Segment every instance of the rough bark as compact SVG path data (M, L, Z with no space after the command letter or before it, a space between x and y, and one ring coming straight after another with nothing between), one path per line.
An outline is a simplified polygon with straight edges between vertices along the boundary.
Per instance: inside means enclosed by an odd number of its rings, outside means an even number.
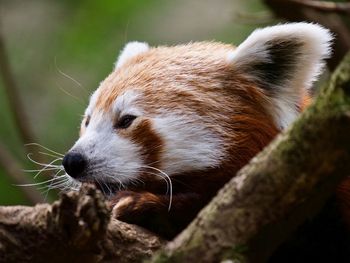
M150 262L217 262L228 259L238 262L261 262L266 260L274 249L292 232L295 227L319 209L342 177L350 173L350 55L349 55L322 92L317 100L288 131L280 136L244 168L223 188L208 206L201 211L199 215L185 231L153 258ZM109 219L109 212L100 193L88 186L80 192L63 194L60 200L51 205L43 204L32 207L0 207L0 261L5 262L139 262L151 255L165 244L161 239L138 227Z
M223 260L232 260L236 262L265 262L276 247L290 235L292 231L308 217L316 213L343 177L350 174L350 53L323 90L316 101L288 131L281 135L237 174L200 213L187 229L183 232L150 262L196 262L200 257L200 262L219 262Z
M150 257L154 251L160 248L163 243L161 239L136 226L126 224L116 220L110 220L108 211L102 195L93 188L87 186L80 192L73 192L62 195L60 200L52 204L40 204L33 207L18 206L8 207L0 207L0 262L117 262L140 262L143 258Z

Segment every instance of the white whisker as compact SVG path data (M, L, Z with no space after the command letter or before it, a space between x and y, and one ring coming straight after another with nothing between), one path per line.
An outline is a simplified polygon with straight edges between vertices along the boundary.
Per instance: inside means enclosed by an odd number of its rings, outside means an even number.
M43 169L45 168L39 169L22 169L23 172L33 172L48 171L60 169L58 167L56 168L49 168Z
M64 157L64 154L59 153L48 148L38 143L28 143L24 145L27 146L32 146L30 145L38 146L54 154L57 154L59 156Z
M67 95L73 98L78 101L81 105L85 105L84 99L83 101L80 97L79 97L72 94L63 88L57 83L56 84L60 90L66 94Z
M52 181L47 187L47 191L45 192L45 196L44 200L46 201L47 199L47 195L48 197L49 192L52 188L53 182L55 181ZM59 176L58 174L63 171L65 170L61 169L55 173L53 177L53 179L55 179L57 181L61 179L63 175Z
M32 154L33 153L28 153L27 156L28 159L34 163L38 165L50 168L59 168L62 166L60 165L61 166L55 165L53 165L51 164L57 161L61 159L59 158L58 158L54 160L50 163L49 164L41 163L36 161L30 157Z
M170 176L163 171L157 168L151 166L145 165L147 166L143 166L143 167L155 170L156 171L165 176L166 179L167 177L169 184L170 187L169 192L169 202L168 211L170 211L172 202L172 182Z
M41 171L40 171L33 177L34 179L40 174L44 171L50 171L47 169L59 169L61 171L63 167L62 166L54 167L50 168L50 164L51 165L56 161L58 160L56 159L51 162L44 167L43 167Z
M50 190L52 189L56 189L56 186L61 184L65 184L67 182L67 178L63 178L57 179L56 177L54 182L53 180L50 185L47 185L39 187L38 189L46 189Z
M44 149L49 152L40 151L37 153L55 158L55 159L47 163L38 162L31 157L32 153L27 153L27 158L33 163L43 167L40 169L29 169L23 171L30 172L37 172L33 178L37 178L42 172L47 171L55 171L53 175L52 179L47 180L42 182L27 184L17 185L20 186L41 186L37 189L47 189L42 193L45 194L45 201L48 195L48 194L51 189L59 189L63 191L72 190L79 190L81 183L72 178L67 174L65 172L64 168L62 164L55 164L55 163L63 160L64 155L58 152L52 150L40 144L36 143L29 143L25 146L33 145L38 146Z
M47 183L52 181L56 179L54 178L41 182L36 183L24 184L15 184L15 186L25 186L23 187L31 186L35 186L44 184L48 184Z
M169 183L166 177L165 177L158 173L146 171L144 171L148 174L155 175L160 177L166 182L167 186L166 194L170 193L169 192Z
M77 85L78 85L80 89L81 89L87 94L89 93L85 87L78 81L71 76L61 70L57 65L57 59L56 56L54 61L56 70L63 76L67 78L73 82Z

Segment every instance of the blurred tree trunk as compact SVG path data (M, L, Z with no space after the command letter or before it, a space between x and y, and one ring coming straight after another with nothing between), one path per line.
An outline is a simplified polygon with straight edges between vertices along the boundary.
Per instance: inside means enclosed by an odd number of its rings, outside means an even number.
M238 262L263 262L267 260L275 248L288 237L299 224L317 212L342 178L350 172L350 53L322 91L317 100L288 131L280 136L238 173L200 213L187 229L152 258L150 262L217 262L228 259ZM136 226L126 224L109 218L109 212L100 194L90 187L86 187L79 193L71 193L62 195L61 199L52 205L45 204L32 207L0 207L0 261L7 262L59 262L65 261L80 262L140 262L151 255L165 244L160 238Z
M12 71L3 35L0 28L0 76L2 80L8 104L12 113L14 123L17 128L22 143L27 146L26 150L28 154L33 149L33 145L36 140L25 109L21 99L20 92L17 85L16 78ZM14 184L28 184L30 183L27 177L23 172L15 157L6 148L4 144L0 143L0 165ZM30 203L35 204L44 200L44 199L37 189L33 188L20 188L24 195ZM39 154L33 154L33 158L40 163L45 163L45 158ZM47 171L42 171L41 174L46 175ZM43 167L37 167L41 169Z

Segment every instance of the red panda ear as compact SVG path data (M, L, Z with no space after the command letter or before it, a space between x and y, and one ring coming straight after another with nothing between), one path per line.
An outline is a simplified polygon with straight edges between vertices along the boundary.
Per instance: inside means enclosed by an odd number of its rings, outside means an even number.
M129 59L149 50L149 46L147 43L139 42L135 42L130 42L127 44L125 46L122 51L121 51L115 64L115 69L119 68L120 67Z
M256 30L240 45L229 56L230 63L238 70L248 78L258 83L258 86L265 90L272 103L270 107L274 109L273 114L278 125L283 128L296 118L298 112L298 108L302 96L321 72L324 65L324 60L330 56L330 46L333 38L330 31L316 24L306 23L290 23Z

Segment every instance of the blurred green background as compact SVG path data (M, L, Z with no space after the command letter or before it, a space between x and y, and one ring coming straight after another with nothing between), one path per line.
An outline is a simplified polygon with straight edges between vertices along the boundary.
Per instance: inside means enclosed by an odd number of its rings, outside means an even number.
M212 40L238 44L255 28L270 22L268 10L257 0L179 0L175 1L165 0L107 0L103 1L89 0L6 0L0 0L0 13L1 29L12 69L28 119L37 141L41 144L61 153L69 149L77 137L79 124L90 94L111 71L119 50L129 41L136 40L148 42L152 45L169 45L191 41ZM33 167L26 159L26 153L14 122L4 91L3 82L0 81L0 140L18 161L24 170ZM12 181L0 166L0 205L29 204L19 186L14 185ZM32 180L34 173L27 173L26 176ZM69 78L65 74L76 80L79 84Z

